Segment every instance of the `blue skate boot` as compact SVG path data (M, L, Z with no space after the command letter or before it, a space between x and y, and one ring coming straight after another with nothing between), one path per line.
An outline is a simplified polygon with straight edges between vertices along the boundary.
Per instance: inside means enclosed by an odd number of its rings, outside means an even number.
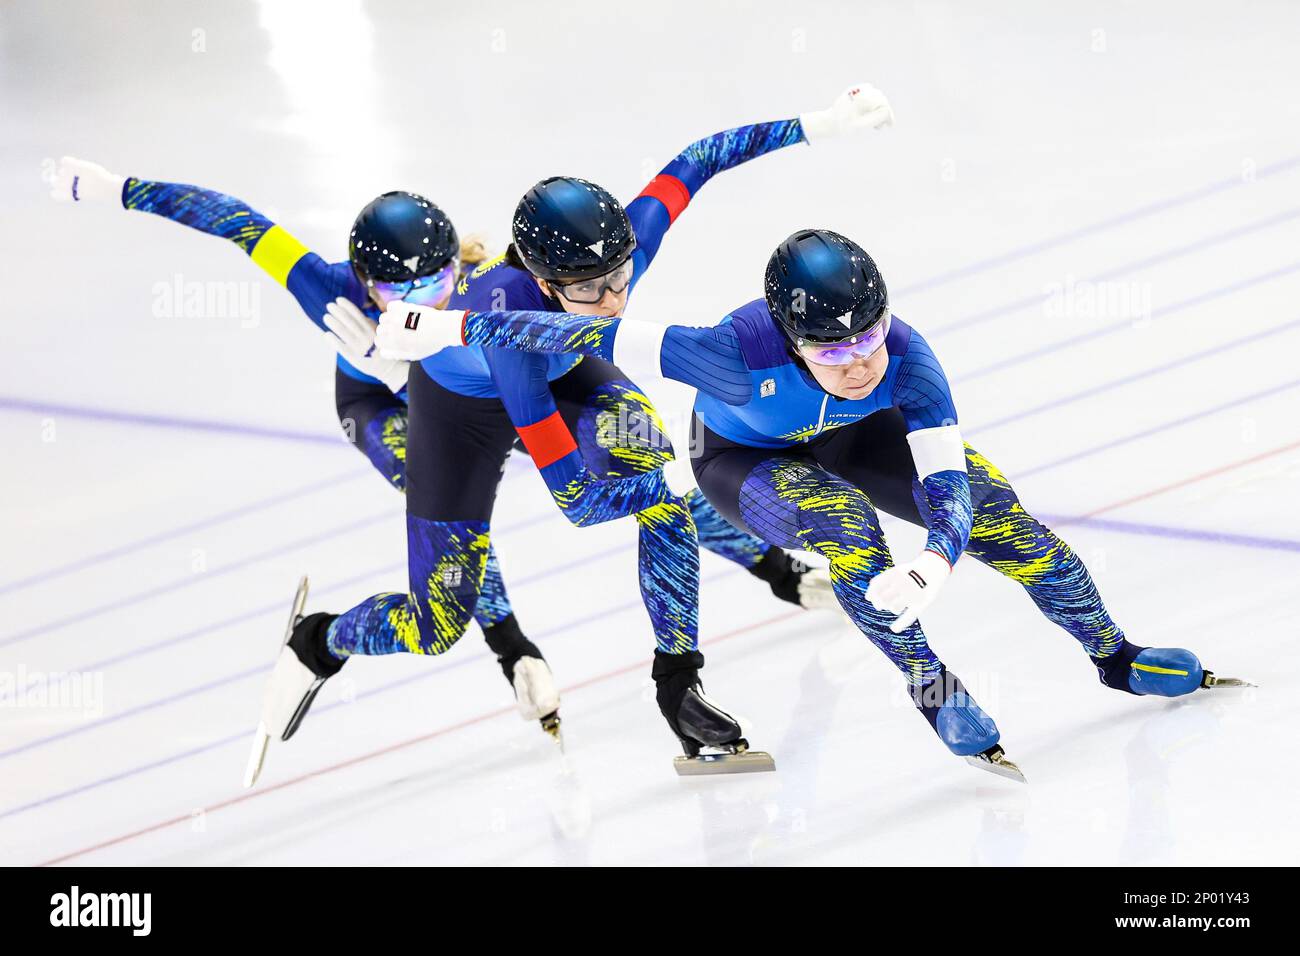
M1101 682L1108 687L1144 696L1181 697L1200 689L1256 686L1249 682L1234 678L1220 678L1204 668L1194 653L1180 648L1146 648L1126 641L1117 651L1105 658L1093 660Z
M973 766L1024 783L1026 779L1017 765L1008 759L999 744L1000 734L994 721L983 711L958 678L945 669L935 680L911 689L913 702L930 723L935 732L952 753L961 757Z

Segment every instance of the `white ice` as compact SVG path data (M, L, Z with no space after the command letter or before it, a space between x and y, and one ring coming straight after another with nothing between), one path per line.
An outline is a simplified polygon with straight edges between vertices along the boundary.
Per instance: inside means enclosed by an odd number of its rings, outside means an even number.
M1296 863L1295 742L1300 555L1300 158L1296 5L948 3L574 3L552 20L545 4L303 3L87 4L22 0L0 7L0 175L5 199L0 251L8 297L0 353L0 681L0 862L264 864ZM259 789L238 788L248 739L297 575L312 574L314 608L342 610L375 591L406 588L402 501L337 434L330 351L286 295L231 245L143 214L53 205L41 176L65 152L133 174L215 187L249 201L327 257L342 258L351 217L376 192L420 190L501 248L516 197L545 174L582 174L629 198L686 142L729 126L817 109L859 79L891 95L896 129L768 157L712 181L674 227L630 314L706 325L760 292L761 267L774 243L798 226L829 226L859 239L882 263L898 313L926 333L948 370L966 432L1087 560L1114 614L1137 644L1190 646L1216 672L1258 680L1259 690L1165 701L1104 690L1084 655L1007 580L965 561L925 623L933 645L996 718L1027 787L977 772L947 753L904 697L897 672L840 614L793 612L742 571L705 554L701 631L709 693L748 718L753 745L775 753L776 774L679 780L648 679L651 634L635 586L635 524L569 528L526 461L512 461L496 510L496 541L520 621L546 652L563 687L567 757L512 712L510 693L475 626L446 657L355 660L331 683L295 740L272 748ZM166 288L237 283L243 304L168 311ZM85 677L83 707L39 699L60 671ZM888 521L895 553L909 556L920 533Z

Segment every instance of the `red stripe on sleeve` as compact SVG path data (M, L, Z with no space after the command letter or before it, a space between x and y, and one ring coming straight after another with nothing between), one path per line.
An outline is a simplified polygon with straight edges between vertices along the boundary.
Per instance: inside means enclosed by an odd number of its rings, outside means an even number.
M546 418L532 425L520 427L516 429L525 446L539 469L554 463L578 448L558 410Z
M667 209L671 225L689 203L692 196L684 183L676 177L668 174L659 174L643 190L639 196L648 196L659 200Z

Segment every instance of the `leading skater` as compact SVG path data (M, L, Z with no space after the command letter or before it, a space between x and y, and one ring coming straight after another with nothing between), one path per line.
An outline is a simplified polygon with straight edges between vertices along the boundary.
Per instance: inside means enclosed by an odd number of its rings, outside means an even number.
M694 386L698 451L692 462L699 486L722 515L774 545L812 550L829 559L835 594L862 631L904 673L915 704L950 751L980 767L1023 781L1019 768L1004 756L997 727L932 650L917 618L936 599L959 556L968 554L1022 584L1039 609L1080 643L1106 687L1138 695L1177 696L1244 681L1215 678L1189 650L1136 646L1112 619L1082 561L1067 544L1025 510L1002 472L962 440L954 403L942 367L920 332L891 314L886 285L872 258L857 244L833 231L808 229L791 234L770 256L764 277L765 297L740 306L713 328L663 325L612 317L577 317L545 312L443 312L391 306L380 321L380 353L411 359L461 344L605 358L641 379L656 374ZM894 566L877 518L876 508L927 528L926 547L910 561Z
M268 686L248 780L255 779L267 738L292 736L320 686L352 656L398 652L442 654L458 641L477 602L489 543L489 526L501 465L517 436L523 440L559 508L578 526L634 515L640 530L640 588L656 639L653 671L659 707L695 767L751 767L737 721L702 695L698 673L704 659L697 649L698 557L694 512L721 537L740 536L702 498L684 499L669 486L663 470L673 453L650 401L616 366L602 359L534 356L502 349L470 349L410 367L407 469L409 591L376 595L341 615L316 613L295 622ZM644 276L668 228L703 184L716 174L780 148L840 133L889 125L893 116L883 95L867 85L847 89L830 108L796 118L729 129L689 145L625 210L611 194L590 182L564 177L543 180L517 206L508 255L479 267L457 286L452 306L543 309L597 316L621 315L631 289ZM772 548L745 534L752 565L771 558ZM697 761L702 747L720 747L724 760ZM359 335L374 334L367 318L350 316Z

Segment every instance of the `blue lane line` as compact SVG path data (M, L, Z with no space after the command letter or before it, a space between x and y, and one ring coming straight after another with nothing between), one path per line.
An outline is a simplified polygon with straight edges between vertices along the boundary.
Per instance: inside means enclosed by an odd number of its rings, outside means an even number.
M1239 187L1252 185L1237 175L1166 199L1154 202L1083 227L1079 227L937 275L897 290L900 296L938 288L962 278L981 273L1017 260L1128 224ZM1254 181L1285 173L1300 167L1300 155L1264 166L1257 170Z
M1017 479L1022 478L1055 468L1067 463L1140 440L1231 408L1276 395L1300 386L1300 379L1296 379L1229 401L1216 404L1210 407L1104 443L1054 459L1017 474Z
M1082 334L1003 359L959 376L953 380L964 382L984 377L994 373L1083 343L1131 329L1134 324L1132 319L1126 318ZM1185 299L1166 307L1152 310L1150 321L1155 320L1300 271L1300 262L1294 262L1286 265Z
M328 434L284 429L275 429L243 423L184 418L62 404L13 396L0 396L0 411L15 411L132 425L167 428L195 432L204 432L316 444L338 447L348 445L347 439L341 432Z
M969 431L963 426L963 433L973 435L1019 421L1027 417L1108 392L1114 389L1137 382L1152 376L1206 359L1222 355L1233 350L1300 327L1300 318L1196 352L1170 361L1057 398L986 423L979 424Z
M1253 549L1300 553L1300 541L1288 539L1230 533L1091 517L1083 518L1064 515L1037 515L1044 523L1089 527L1119 533L1229 545Z
M1300 217L1300 208L1288 210L1247 225L1216 234L1137 260L1124 263L1112 269L1081 278L1078 282L1103 282L1146 269L1165 262L1286 223ZM944 325L926 326L927 337L933 337L958 330L976 326L1027 308L1043 305L1047 295L1038 293L974 313Z
M63 739L89 731L128 717L196 695L257 673L266 673L266 665L260 665L250 670L229 675L181 692L138 705L113 716L100 718L0 751L0 760ZM218 622L100 661L69 670L75 673L87 673L101 671L111 665L181 643L250 619L284 610L284 601L277 601ZM339 590L371 575L405 570L407 564L403 562L366 571L323 588L312 588L313 598ZM585 563L596 563L637 547L636 543L623 543L584 557ZM523 587L568 570L562 566L553 566L542 571L517 579L514 587ZM589 618L580 618L565 626L573 626L588 622Z
M0 639L0 647L12 646L38 636L45 632L73 625L80 625L97 616L131 606L239 571L264 560L286 554L374 524L401 514L400 510L386 509L325 531L319 532L247 557L216 570L193 574L78 612L43 623Z
M240 740L250 741L254 728L250 728L184 751L7 809L0 812L0 820L87 792L94 789L199 755ZM425 681L494 655L478 653L468 655L421 673L415 673L375 687L358 695L353 702L341 700L313 708L312 712L318 716L343 706L351 706L357 701L383 694L418 681ZM535 635L538 639L557 639L567 634L576 633L578 626L620 614L640 605L642 601L638 598L611 607L598 610ZM731 566L706 578L709 582L743 573L739 566ZM269 667L261 667L261 674L269 673Z
M162 531L115 548L97 553L60 566L44 570L28 577L0 586L0 596L38 584L43 584L89 567L121 558L131 553L280 505L317 492L330 489L355 480L372 469L358 468L332 476L322 481L317 481L219 513L189 524Z

